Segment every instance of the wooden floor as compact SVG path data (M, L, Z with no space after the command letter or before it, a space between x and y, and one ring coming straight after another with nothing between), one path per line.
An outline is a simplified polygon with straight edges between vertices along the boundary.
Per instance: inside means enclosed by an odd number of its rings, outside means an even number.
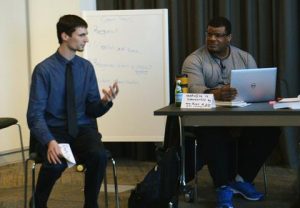
M269 182L268 187L269 192L266 200L259 202L249 202L239 198L234 199L235 208L290 208L296 200L297 193L296 190L296 171L280 167L267 167L267 173ZM49 208L81 208L83 201L83 179L82 174L75 171L76 170L72 168L65 171L63 175L56 185L49 201ZM0 208L20 208L24 207L23 202L23 181L24 179L23 168L21 164L12 164L0 167ZM122 160L117 160L117 171L120 193L120 202L122 208L126 208L128 198L131 190L137 182L141 181L147 172L153 167L154 163L150 162L145 162ZM206 168L199 172L199 196L196 204L185 202L182 195L180 196L179 207L186 208L198 207L209 208L215 207L215 192L210 177ZM259 190L263 191L263 182L261 172L255 182ZM109 207L114 207L114 196L112 192L109 193ZM112 185L112 169L110 164L108 170L108 182ZM102 191L99 199L100 207L103 207L104 196Z

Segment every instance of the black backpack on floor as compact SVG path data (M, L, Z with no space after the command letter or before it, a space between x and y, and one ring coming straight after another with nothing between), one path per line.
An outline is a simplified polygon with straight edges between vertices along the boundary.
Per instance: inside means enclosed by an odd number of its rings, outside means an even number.
M161 149L157 150L158 156L158 160L157 165L152 168L147 174L142 182L138 183L135 189L132 191L128 201L128 208L167 208L171 207L173 208L177 207L178 199L179 181L180 165L179 156L176 147L171 147L165 151Z

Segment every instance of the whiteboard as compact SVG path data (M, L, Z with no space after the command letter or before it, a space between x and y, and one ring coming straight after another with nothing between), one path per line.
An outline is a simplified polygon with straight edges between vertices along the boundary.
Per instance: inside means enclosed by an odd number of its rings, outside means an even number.
M166 119L163 117L154 117L153 112L155 110L169 104L169 67L168 22L167 9L156 9L154 10L117 10L95 11L84 11L82 15L89 25L88 32L89 42L86 46L83 56L92 62L95 68L100 90L107 87L117 80L119 84L120 90L118 97L114 101L114 105L108 113L98 119L98 126L103 137L103 141L152 141L159 142L163 141Z

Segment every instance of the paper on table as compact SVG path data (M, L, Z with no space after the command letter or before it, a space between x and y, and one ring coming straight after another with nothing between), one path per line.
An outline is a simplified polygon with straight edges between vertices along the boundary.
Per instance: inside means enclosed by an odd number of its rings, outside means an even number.
M278 101L278 102L282 103L280 102L300 102L300 95L297 96L299 97L289 98L284 98Z
M278 102L274 104L273 103L273 108L276 109L282 109L287 108L291 109L298 110L300 109L300 102Z
M235 107L244 107L250 105L250 104L243 101L216 101L216 106L220 106Z
M69 168L75 165L76 163L76 162L71 149L69 144L67 143L60 143L59 146L61 150L63 156L66 160Z
M284 98L280 100L279 101L274 103L273 106L274 109L282 109L286 108L299 110L300 108L300 97L298 94L298 97L290 98Z

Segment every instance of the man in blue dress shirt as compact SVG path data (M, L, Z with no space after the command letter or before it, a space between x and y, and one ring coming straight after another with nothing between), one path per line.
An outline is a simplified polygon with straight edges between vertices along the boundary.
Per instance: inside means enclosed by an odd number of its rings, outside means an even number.
M55 183L67 166L66 162L62 157L62 153L58 144L61 143L69 143L77 162L83 163L86 168L84 194L85 197L84 208L98 208L97 200L107 161L106 154L101 141L101 135L98 131L95 119L106 113L112 106L112 101L118 93L119 89L116 82L106 90L102 90L103 95L101 99L94 68L91 63L87 60L76 55L76 51L83 51L85 45L88 41L87 23L80 17L73 15L65 15L60 18L57 24L57 35L60 46L57 51L36 66L33 73L32 78L27 116L28 124L32 135L38 142L38 151L45 158L40 170L34 197L36 208L46 208L48 199L52 189ZM75 99L76 119L78 130L75 136L68 133L66 99L66 71L67 65L71 65L73 77Z

